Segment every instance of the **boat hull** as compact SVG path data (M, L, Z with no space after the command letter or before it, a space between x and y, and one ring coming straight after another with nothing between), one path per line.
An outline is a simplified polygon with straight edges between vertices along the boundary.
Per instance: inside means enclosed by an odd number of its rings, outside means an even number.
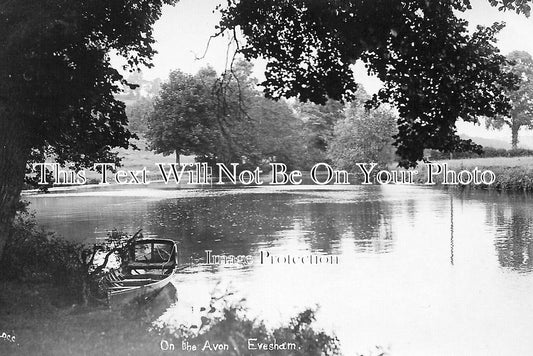
M114 309L133 303L142 303L148 301L158 293L162 289L169 284L178 267L177 246L174 240L145 238L137 240L131 245L128 257L120 271L116 270L111 270L107 275L105 279L108 302L109 306Z

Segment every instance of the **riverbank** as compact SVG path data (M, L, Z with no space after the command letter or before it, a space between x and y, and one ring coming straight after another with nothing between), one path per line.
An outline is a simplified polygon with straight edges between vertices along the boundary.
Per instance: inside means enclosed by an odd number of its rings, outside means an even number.
M189 183L186 178L178 184L172 180L167 184L159 179L149 178L149 184L103 184L65 185L55 186L48 189L48 193L59 193L70 192L78 194L90 194L96 191L100 192L120 190L125 188L129 191L138 191L150 188L167 191L165 194L173 190L202 190L209 189L215 191L222 189L243 188L253 188L266 187L280 189L308 189L309 185L316 189L323 189L333 185L337 187L346 187L344 181L348 180L348 185L361 185L365 177L361 169L340 178L330 177L322 166L322 170L317 172L316 176L318 182L327 182L323 185L319 184L312 180L309 171L301 171L301 184L293 184L289 183L278 185L271 185L272 177L271 172L262 174L260 178L261 184L242 184L230 182L226 176L224 184L219 184L216 179L211 184L199 184ZM494 181L490 184L474 184L474 181L466 184L459 182L455 184L443 184L443 173L432 175L436 186L464 188L466 186L477 189L488 189L502 191L533 191L533 156L527 157L498 157L432 161L432 163L440 165L447 164L448 171L453 171L457 177L464 170L469 172L460 178L468 180L469 173L475 174L473 170L478 169L478 180L483 171L490 171L494 173ZM417 173L412 175L412 180L414 184L427 186L428 179L427 164L422 162L416 167ZM404 169L398 169L396 162L388 165L389 171L399 174ZM381 169L376 168L372 171L370 181L374 184L378 184L374 175ZM23 195L32 195L40 193L38 189L24 190ZM491 175L485 175L484 179L489 179ZM395 178L388 184L395 184ZM370 161L366 167L370 170ZM380 178L387 181L387 176ZM453 181L453 177L447 179ZM336 179L341 179L337 183Z
M86 250L82 245L71 242L39 229L33 218L22 212L15 220L13 233L6 247L0 267L3 273L0 277L0 355L153 355L168 354L170 344L175 345L175 351L181 355L181 342L184 338L194 345L229 345L230 340L236 354L242 354L248 346L247 339L271 341L282 338L302 347L295 355L319 355L325 350L335 350L328 355L339 355L338 340L322 332L315 332L310 325L314 320L314 310L308 309L289 321L286 325L273 330L267 329L261 320L246 318L244 303L232 304L222 295L211 300L211 304L201 308L206 313L189 324L180 318L176 319L177 324L153 323L171 309L179 316L176 285L169 284L172 290L171 294L161 293L156 297L131 303L120 310L112 310L87 294L85 275L79 272L80 256ZM186 353L190 356L206 354L198 348ZM226 354L219 352L208 352L215 355ZM213 304L213 300L222 303Z
M464 170L471 171L476 167L482 171L490 170L495 174L495 181L489 185L481 184L477 185L472 182L466 186L476 189L486 189L502 191L520 191L529 192L533 191L533 156L527 157L502 157L480 158L449 160L437 161L433 162L440 164L446 163L449 169L458 173ZM418 168L420 173L416 177L416 184L424 184L428 181L426 168L420 164ZM441 185L443 180L442 175L436 175L434 179L437 185ZM454 187L451 184L446 187ZM463 185L458 185L458 187L463 187Z
M132 315L112 311L106 308L91 308L74 305L65 305L65 301L61 297L60 290L48 284L0 281L0 334L11 335L11 339L0 339L0 354L5 355L157 355L161 353L159 349L160 337L156 334L149 332L146 321L132 318Z
M250 339L257 345L276 345L280 347L269 349L253 348L254 354L259 356L304 355L341 355L337 338L320 331L315 331L311 325L315 320L315 310L307 309L291 319L287 324L272 330L266 328L262 321L255 319L249 319L242 313L246 310L243 305L222 304L222 308L214 313L215 308L214 303L204 309L206 316L202 317L202 333L197 334L198 326L192 326L180 336L169 329L153 327L152 322L158 319L149 312L150 306L137 304L121 311L117 311L102 307L85 307L74 305L56 305L61 297L50 284L42 284L0 281L0 355L51 355L55 356L90 355L164 355L173 354L195 356L210 354L215 355L240 355L250 350ZM211 301L220 301L220 297Z
M0 338L0 355L119 355L138 354L157 354L158 337L147 331L153 315L147 313L148 309L138 310L132 309L125 313L111 311L97 303L89 303L87 292L87 277L81 259L86 247L63 239L52 233L42 230L37 224L34 218L26 212L20 212L14 221L12 234L6 245L0 266Z

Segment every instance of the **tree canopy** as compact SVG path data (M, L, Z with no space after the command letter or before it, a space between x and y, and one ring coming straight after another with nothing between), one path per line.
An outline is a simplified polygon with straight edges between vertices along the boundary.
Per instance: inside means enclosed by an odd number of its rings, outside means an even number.
M357 0L348 1L326 0L230 0L221 8L222 18L219 30L240 31L244 40L239 45L239 51L249 58L267 58L265 93L272 97L297 97L303 101L325 103L327 99L352 100L358 87L350 65L361 59L370 73L376 75L385 85L369 104L391 103L399 110L398 133L395 137L395 144L403 166L412 165L423 156L423 148L431 148L445 151L482 150L470 140L462 140L456 133L456 120L478 123L479 118L507 114L510 109L510 102L504 91L514 88L518 80L514 74L505 70L506 60L495 45L495 36L504 25L497 23L489 27L479 27L472 33L468 32L467 22L456 15L471 8L469 0L428 1L422 0ZM488 0L494 6L529 14L531 1Z
M328 147L328 155L335 167L353 172L359 171L355 163L362 162L369 162L376 163L381 167L387 167L387 164L394 161L393 136L396 132L396 116L389 110L383 108L379 108L374 110L367 110L363 107L351 104L346 109L345 118L338 121L335 126L333 136Z
M255 87L256 81L251 75L253 66L247 61L236 61L232 70L219 75L210 67L204 68L194 75L186 74L178 70L171 73L168 81L162 84L160 93L156 98L153 112L148 116L148 129L147 136L152 150L166 155L173 154L196 155L198 159L208 162L241 163L241 168L259 166L267 162L282 161L291 166L300 165L305 154L305 148L303 144L303 122L297 118L287 104L282 101L277 102L263 97Z
M195 76L178 71L170 72L169 81L162 84L160 93L155 102L153 111L148 117L148 129L147 136L151 147L155 152L167 155L175 153L177 162L180 155L202 154L210 151L214 138L211 126L215 119L215 98L213 92L217 78L217 74L211 67L200 70Z
M507 92L510 99L512 107L508 116L499 115L492 118L487 118L486 125L494 128L499 129L506 125L511 129L511 144L513 149L517 149L518 143L518 135L521 127L533 128L533 58L529 53L522 51L513 51L507 57L510 62L509 70L519 78L519 87L515 90L511 90Z
M312 156L315 162L324 162L328 160L326 153L329 142L332 138L335 124L344 117L343 113L344 105L338 101L329 99L324 105L319 105L308 102L306 103L296 102L296 110L297 114L305 123L305 127L306 145L310 155Z
M124 126L127 122L123 103L113 97L128 83L110 63L110 53L115 52L127 59L126 69L133 70L140 64L150 66L150 60L155 52L153 48L152 26L161 13L162 4L175 4L176 0L146 1L131 1L121 0L103 3L95 0L76 2L64 0L42 1L4 1L0 2L0 49L0 59L3 64L0 69L0 98L19 123L25 146L57 155L59 160L74 162L88 167L94 160L115 160L110 149L115 146L128 147L128 141L132 136Z
M53 154L59 163L72 162L78 167L90 167L94 161L106 162L117 161L116 154L112 153L112 147L129 147L129 139L134 137L125 126L127 122L124 104L113 96L129 83L110 65L110 53L116 53L126 59L125 69L133 71L140 65L149 66L154 53L152 27L161 14L162 4L173 4L178 0L118 0L103 2L99 0L72 1L68 0L54 0L40 1L24 0L18 1L0 0L0 104L0 213L0 258L16 208L23 182L26 164L31 158L44 153Z
M340 119L335 122L334 129L327 147L327 155L336 168L355 172L359 170L357 166L357 162L369 162L376 163L381 167L385 167L395 159L393 145L393 137L397 132L396 121L397 117L392 110L382 107L374 109L369 109L364 106L369 97L365 90L361 87L354 100L345 106Z

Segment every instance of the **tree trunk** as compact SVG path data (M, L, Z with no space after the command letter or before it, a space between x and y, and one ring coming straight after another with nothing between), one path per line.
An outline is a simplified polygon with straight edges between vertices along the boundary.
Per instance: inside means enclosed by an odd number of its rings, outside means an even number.
M512 140L511 145L512 143L512 149L517 149L518 141L518 135L520 127L521 126L515 125L513 124L511 127Z
M4 106L0 102L0 259L2 258L5 245L11 231L24 179L27 159L30 151L28 141L23 128L23 120L15 118L9 114Z
M180 155L178 151L178 150L175 151L176 158L176 162L179 166L180 162Z

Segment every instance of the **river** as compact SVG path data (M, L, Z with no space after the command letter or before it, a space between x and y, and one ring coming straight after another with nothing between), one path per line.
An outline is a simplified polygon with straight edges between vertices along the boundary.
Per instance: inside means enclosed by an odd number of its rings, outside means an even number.
M145 234L178 240L182 262L191 264L175 281L183 307L193 310L207 303L212 288L229 285L244 298L251 312L273 325L294 315L305 307L319 305L317 325L338 335L345 355L369 354L377 344L389 349L393 355L530 355L533 349L533 339L529 336L533 328L533 237L533 200L525 195L481 191L457 190L450 191L418 186L301 186L275 188L265 187L230 189L176 189L162 188L118 189L82 189L68 192L26 196L41 226L74 241L91 243L114 227L131 233L142 227ZM207 249L216 255L253 255L253 263L248 265L207 265L201 263ZM307 256L322 257L323 263L309 265ZM166 314L168 320L178 320L178 312ZM261 253L276 258L260 260Z

